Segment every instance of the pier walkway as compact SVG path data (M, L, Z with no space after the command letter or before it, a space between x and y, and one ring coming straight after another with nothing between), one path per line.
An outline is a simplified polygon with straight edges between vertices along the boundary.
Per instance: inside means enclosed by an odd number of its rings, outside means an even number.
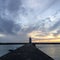
M1 57L0 56L0 60L55 60L49 56L37 48L35 48L37 47L32 44L27 44L23 46L18 48L17 49L13 51L14 50L9 50L11 51L7 54Z

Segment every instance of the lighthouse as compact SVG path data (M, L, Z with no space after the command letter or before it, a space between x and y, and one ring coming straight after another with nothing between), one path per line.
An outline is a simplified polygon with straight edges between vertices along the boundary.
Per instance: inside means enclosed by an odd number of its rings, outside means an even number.
M29 38L29 42L31 45L32 41L32 38L30 36Z

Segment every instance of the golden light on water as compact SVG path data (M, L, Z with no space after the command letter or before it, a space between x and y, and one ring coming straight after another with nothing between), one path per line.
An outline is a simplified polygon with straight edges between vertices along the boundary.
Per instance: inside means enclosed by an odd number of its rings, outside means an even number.
M49 42L53 43L51 42L55 43L59 43L60 41L60 35L55 36L51 33L47 34L49 35L44 35L44 33L39 31L34 31L30 33L29 32L28 36L32 37L33 41L32 39L32 42L44 42L51 43Z

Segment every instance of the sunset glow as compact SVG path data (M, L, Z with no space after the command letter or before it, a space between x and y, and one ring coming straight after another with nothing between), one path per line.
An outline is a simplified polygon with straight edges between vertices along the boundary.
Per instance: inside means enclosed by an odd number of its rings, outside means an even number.
M32 40L32 42L41 43L59 43L60 41L60 39L56 39L52 40L53 39L49 40Z
M47 35L40 35L43 34L42 32L38 31L34 31L30 33L29 32L28 36L32 37L33 41L32 39L32 42L44 42L44 43L46 42L51 43L49 42L59 43L60 41L60 35L55 36L51 33Z

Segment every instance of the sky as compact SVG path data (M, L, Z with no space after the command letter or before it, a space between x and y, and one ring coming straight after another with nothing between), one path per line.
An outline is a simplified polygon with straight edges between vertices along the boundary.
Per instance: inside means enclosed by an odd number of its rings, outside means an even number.
M0 42L24 42L28 41L28 38L31 37L36 41L39 40L48 40L46 39L51 40L49 39L53 40L50 38L53 38L56 42L58 38L59 40L60 38L60 0L0 0Z

